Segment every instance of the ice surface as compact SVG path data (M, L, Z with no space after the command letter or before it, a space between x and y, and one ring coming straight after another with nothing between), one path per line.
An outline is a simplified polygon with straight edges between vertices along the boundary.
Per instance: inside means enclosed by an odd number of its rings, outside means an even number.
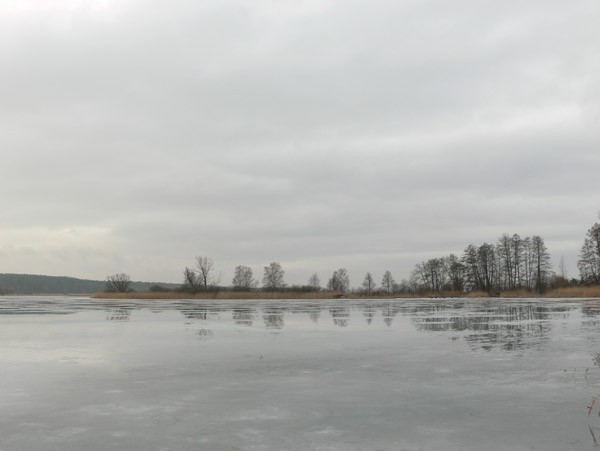
M349 300L297 301L107 301L61 297L0 297L0 451L137 450L506 450L591 450L600 438L600 401L591 401L600 394L600 302L556 300L424 300L358 301Z

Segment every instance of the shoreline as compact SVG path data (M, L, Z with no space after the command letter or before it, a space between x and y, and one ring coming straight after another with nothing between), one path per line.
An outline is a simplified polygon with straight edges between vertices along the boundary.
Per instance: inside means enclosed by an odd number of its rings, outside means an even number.
M99 292L89 296L95 299L168 299L178 300L191 299L226 299L235 300L258 299L275 299L282 300L291 299L371 299L375 300L382 299L414 299L418 298L427 299L468 298L545 298L549 299L558 298L600 298L600 285L590 287L570 287L554 289L542 294L535 293L524 290L508 291L492 294L485 292L472 292L468 293L458 292L426 293L415 294L401 293L383 293L375 294L347 293L343 295L338 292L325 291L311 292L251 292L229 291L205 292L192 294L181 292L128 292L124 293L114 292Z

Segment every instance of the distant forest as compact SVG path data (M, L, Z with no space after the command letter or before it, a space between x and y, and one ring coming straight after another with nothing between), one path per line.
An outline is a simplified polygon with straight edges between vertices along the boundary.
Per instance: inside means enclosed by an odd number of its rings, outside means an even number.
M21 294L90 294L102 291L106 289L106 281L91 280L79 279L71 277L60 277L40 275L16 274L0 274L0 295ZM137 291L149 291L152 286L157 284L152 282L131 282L131 288ZM178 284L161 283L160 285L170 289L179 288Z

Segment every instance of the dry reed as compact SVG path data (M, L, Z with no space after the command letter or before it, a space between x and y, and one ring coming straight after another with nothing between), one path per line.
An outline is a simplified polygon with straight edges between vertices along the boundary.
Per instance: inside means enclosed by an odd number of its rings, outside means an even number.
M436 292L413 294L396 294L378 293L369 295L358 293L347 293L343 296L338 292L323 291L315 292L299 292L287 291L281 292L259 291L246 292L242 291L231 291L205 292L193 294L175 291L170 292L157 292L97 293L92 295L93 298L106 299L241 299L332 299L342 297L353 299L383 299L406 298L489 298L491 294L483 291L476 291L467 293L450 291L441 293ZM588 287L570 287L554 289L540 295L526 290L520 290L504 291L494 295L498 297L515 298L529 298L533 297L552 298L600 298L600 286L590 286Z
M328 299L335 298L337 293L329 292L249 292L227 291L220 291L218 292L203 292L194 294L182 292L133 292L121 293L113 292L105 293L107 292L96 293L91 296L92 298L109 299Z

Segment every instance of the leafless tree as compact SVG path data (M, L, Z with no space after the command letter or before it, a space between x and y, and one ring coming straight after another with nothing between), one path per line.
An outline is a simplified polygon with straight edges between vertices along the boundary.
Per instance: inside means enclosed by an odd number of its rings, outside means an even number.
M512 240L508 234L503 234L498 241L497 250L501 263L501 273L504 278L506 288L510 289L514 289L513 282L513 273L514 269L513 252Z
M478 248L475 244L468 245L463 254L462 261L465 268L465 281L469 290L482 290L484 285L481 273L478 255L479 255Z
M105 289L106 292L126 292L133 291L131 286L132 282L129 275L125 273L119 273L111 276L107 276L107 279Z
M464 265L455 254L451 254L445 259L446 269L447 273L450 280L451 286L452 291L464 291L465 275L465 267Z
M521 288L522 282L522 273L524 249L524 240L517 234L513 234L511 241L512 241L513 255L513 264L514 268L513 273L513 286L516 288Z
M543 239L539 236L532 236L532 243L533 251L535 262L535 289L538 294L545 291L550 273L551 267L550 260L550 256L548 252Z
M272 262L267 266L264 267L263 287L268 290L275 290L284 288L286 285L284 279L285 272L282 268L280 263L276 262Z
M320 280L317 273L315 273L310 276L308 283L308 285L312 290L316 291L320 291L321 287L320 284Z
M498 287L499 274L498 269L499 259L494 245L485 243L478 247L472 244L465 249L462 259L465 269L465 280L469 290L478 290L490 292Z
M478 254L481 268L482 278L484 283L483 288L485 291L490 292L495 289L495 282L497 279L497 263L495 246L491 244L485 243L479 247Z
M202 285L197 274L193 269L186 267L183 272L184 278L182 289L187 292L194 293L201 291Z
M348 272L345 268L341 268L334 272L328 282L328 289L334 291L338 291L343 294L347 292L350 288L350 284Z
M568 275L566 267L565 262L564 256L561 256L558 268L559 270L559 275L564 279L568 279Z
M581 279L584 283L591 284L600 285L600 223L595 223L587 232L580 253L580 258L578 262L578 267L581 275Z
M221 273L217 276L213 275L214 269L214 262L211 258L207 257L203 257L199 256L201 257L196 257L197 275L201 285L206 292L210 288L214 288L220 283L221 279Z
M362 291L368 295L374 294L373 293L376 289L376 283L371 273L367 272L364 279L362 283Z
M423 291L436 291L438 292L443 290L446 283L447 278L445 262L443 258L434 258L420 263L416 265L413 274L419 281Z
M253 278L253 272L251 268L247 266L240 265L235 268L234 275L232 282L233 287L238 290L242 290L246 291L254 288L258 285L258 281Z
M527 238L523 240L519 234L513 234L512 237L507 234L503 234L499 239L496 248L496 255L498 262L497 284L499 289L518 289L522 287L527 270L526 265L526 261L528 246Z
M530 237L526 237L523 241L523 283L524 287L528 290L533 290L535 285L535 262L533 250L532 241Z
M384 291L389 294L393 292L395 287L396 283L390 271L386 270L382 278L381 286Z

